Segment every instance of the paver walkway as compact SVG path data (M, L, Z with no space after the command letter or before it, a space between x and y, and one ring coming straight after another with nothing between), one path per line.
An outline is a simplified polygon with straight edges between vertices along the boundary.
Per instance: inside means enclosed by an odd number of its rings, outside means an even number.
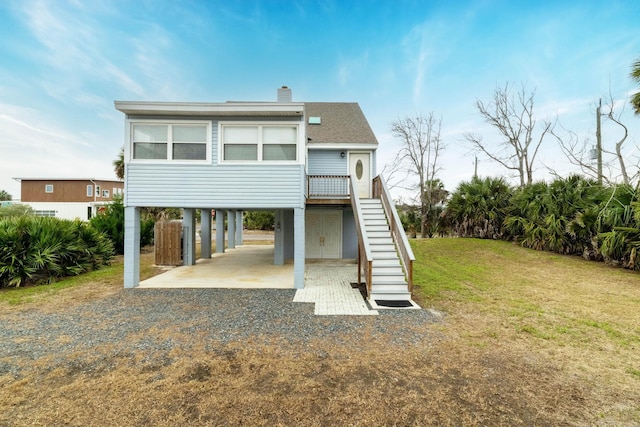
M305 289L297 289L293 302L315 303L314 314L319 315L377 315L378 311L369 309L358 288L352 288L350 283L357 281L357 266L353 264L347 264L339 263L327 263L307 264L305 270Z

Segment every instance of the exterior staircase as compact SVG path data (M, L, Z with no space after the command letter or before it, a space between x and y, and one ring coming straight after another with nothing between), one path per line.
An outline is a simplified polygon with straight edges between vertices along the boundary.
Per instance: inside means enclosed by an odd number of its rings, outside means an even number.
M380 199L363 199L359 200L366 235L372 255L371 289L369 297L370 300L380 300L407 301L411 300L411 296L399 255L396 249L385 213Z

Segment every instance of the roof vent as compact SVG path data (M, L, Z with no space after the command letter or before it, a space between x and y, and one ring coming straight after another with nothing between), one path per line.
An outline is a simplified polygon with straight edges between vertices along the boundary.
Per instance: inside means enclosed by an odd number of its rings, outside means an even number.
M292 93L291 89L286 86L282 86L282 87L278 89L277 98L277 102L280 103L291 103L292 101Z
M308 123L311 124L320 125L321 123L321 117L317 117L311 116L310 118L309 116Z

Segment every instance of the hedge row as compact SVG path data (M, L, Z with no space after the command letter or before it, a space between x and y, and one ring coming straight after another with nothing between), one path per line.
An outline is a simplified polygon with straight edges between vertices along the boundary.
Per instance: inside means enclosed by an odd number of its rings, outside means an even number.
M0 287L13 287L50 282L56 278L76 275L99 268L109 263L114 253L114 244L106 235L87 224L80 221L63 220L55 218L24 216L0 219Z

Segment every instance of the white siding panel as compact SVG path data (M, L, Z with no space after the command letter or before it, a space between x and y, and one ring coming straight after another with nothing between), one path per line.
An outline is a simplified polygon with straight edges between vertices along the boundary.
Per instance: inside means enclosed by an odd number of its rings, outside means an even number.
M377 176L377 152L375 149L372 153L372 164L371 177L373 178Z
M173 165L129 164L127 180L127 205L132 206L188 207L237 208L288 208L304 206L303 185L303 165L217 165Z
M340 157L341 150L309 150L308 155L308 175L348 175L348 166L346 152L344 158Z
M72 220L79 219L83 221L88 220L88 209L91 205L91 203L74 202L30 202L25 204L31 206L34 211L55 211L55 217L59 218Z

